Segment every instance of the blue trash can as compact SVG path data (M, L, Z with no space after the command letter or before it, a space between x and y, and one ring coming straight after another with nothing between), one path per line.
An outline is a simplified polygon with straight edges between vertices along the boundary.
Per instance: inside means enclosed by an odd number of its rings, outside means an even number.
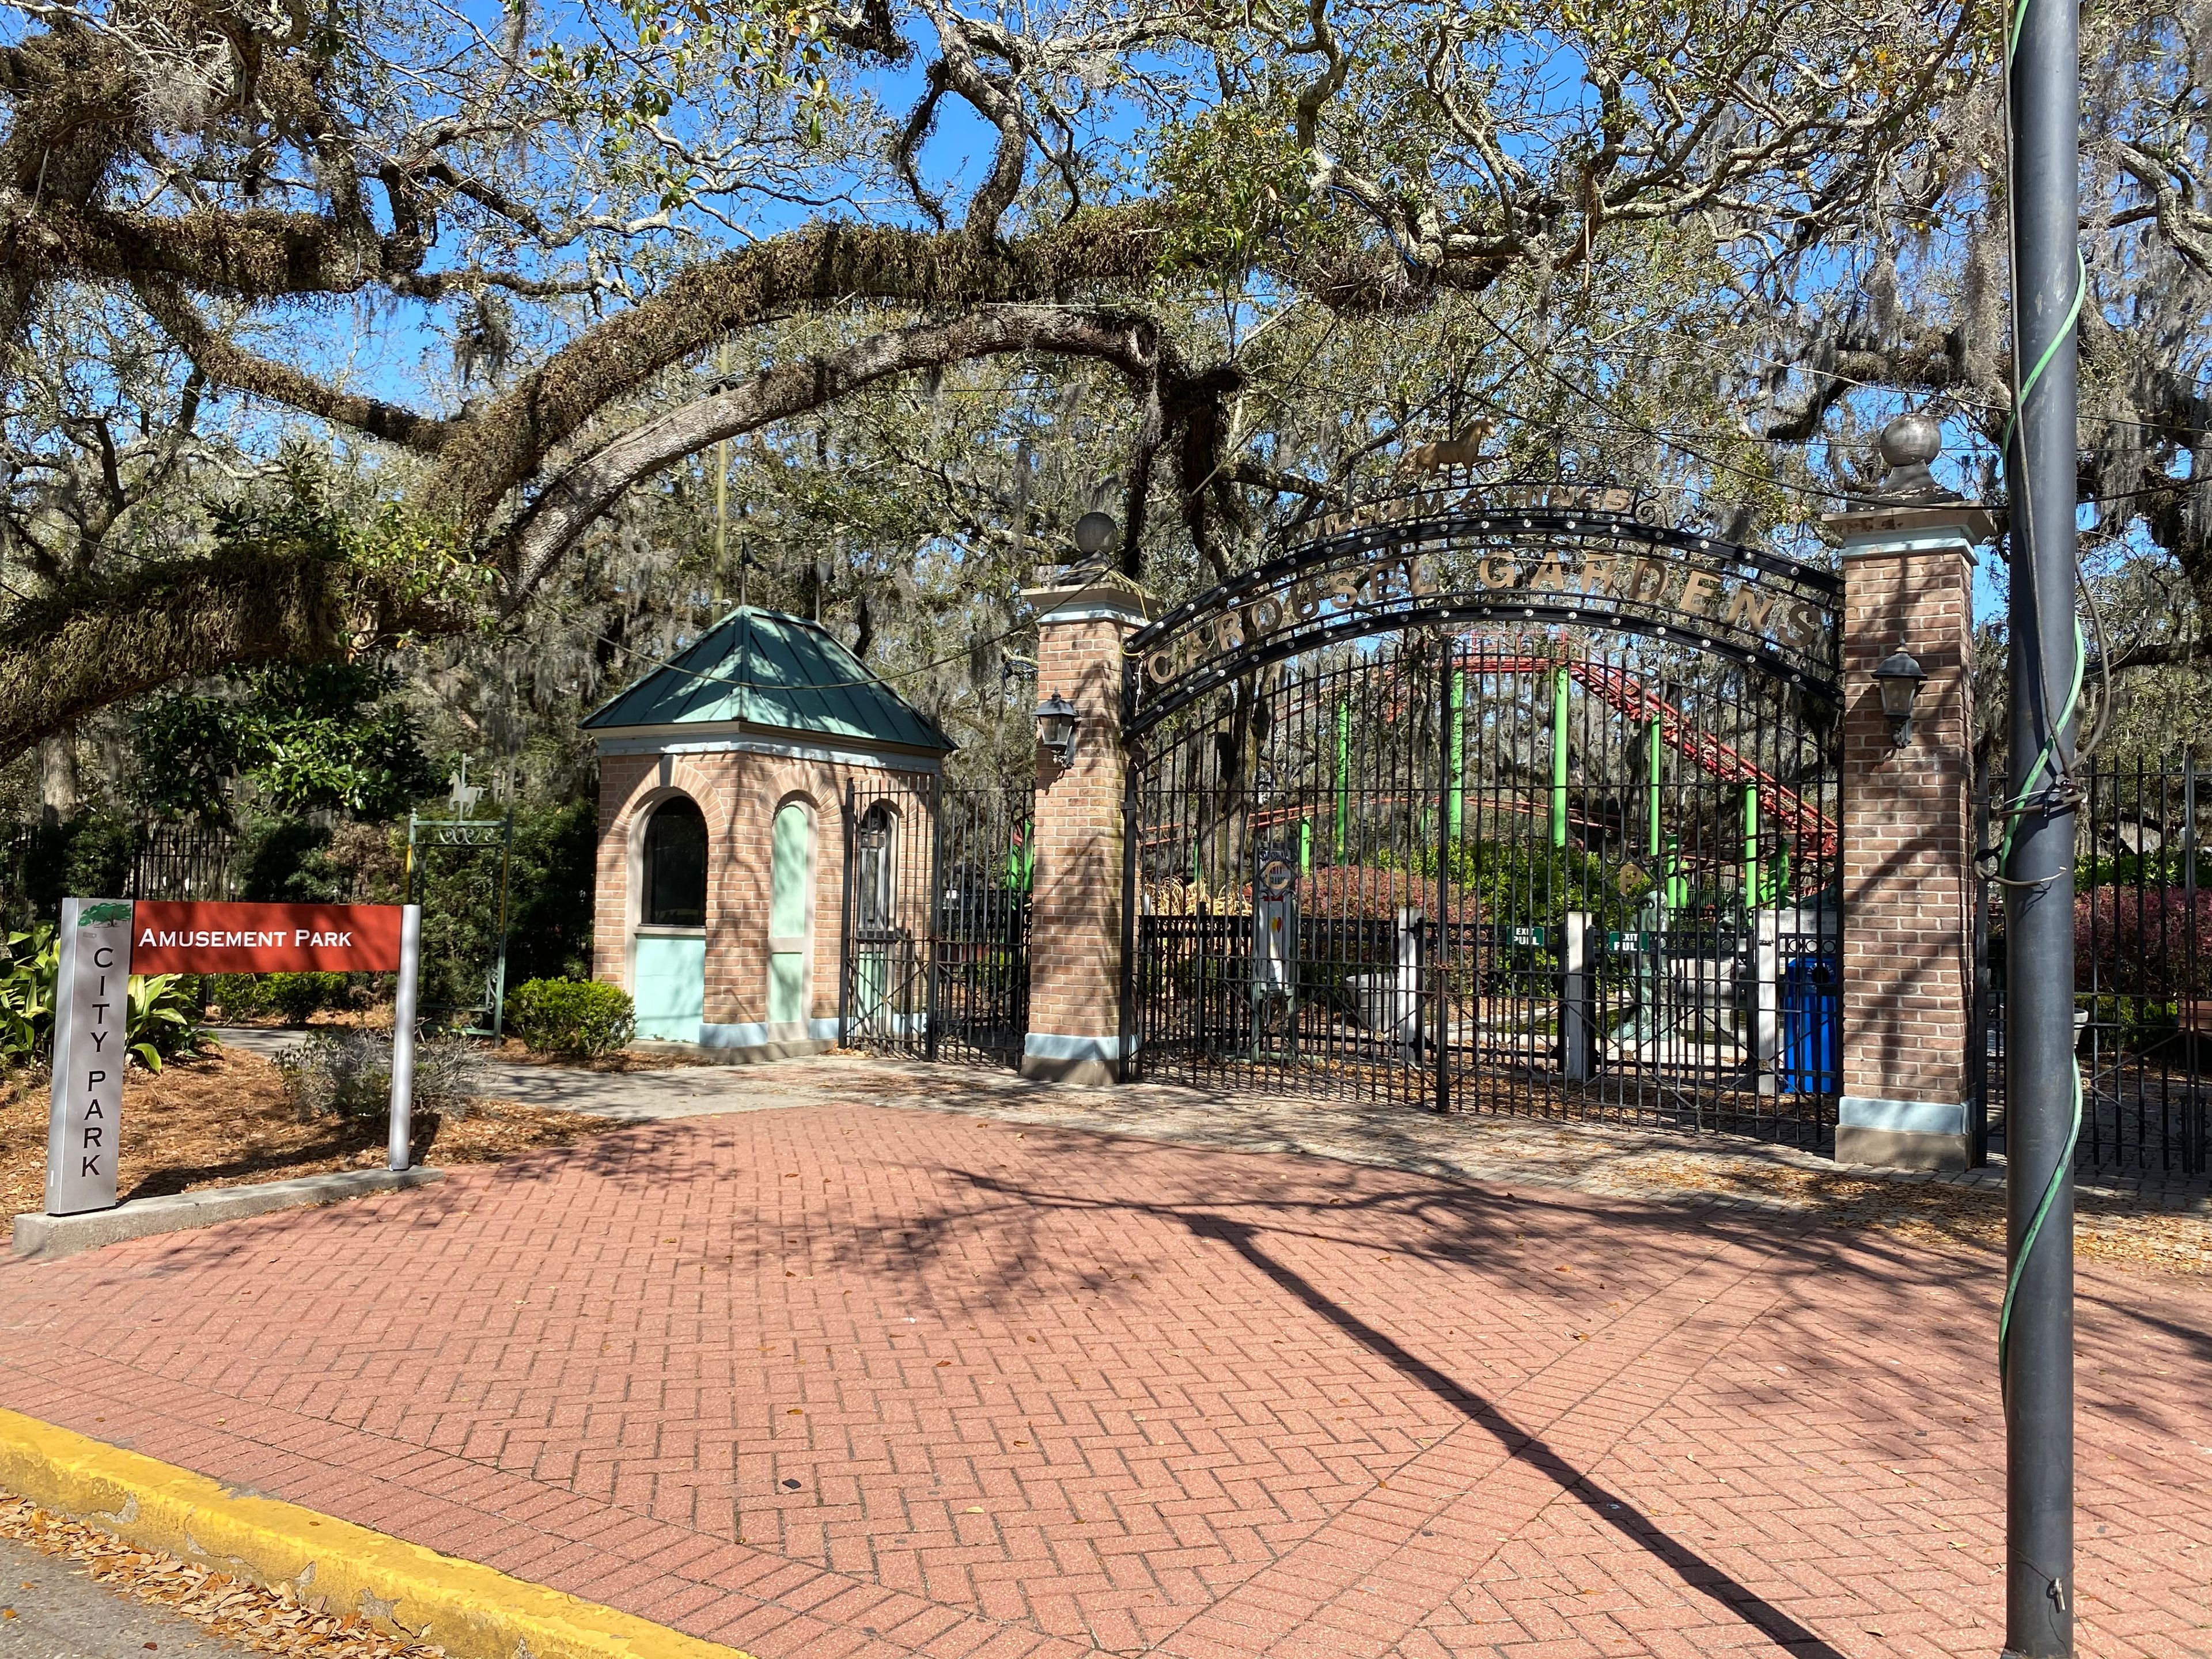
M1784 1093L1834 1093L1840 1088L1839 1016L1835 958L1828 956L1806 956L1791 959L1783 972L1779 997L1783 1055L1779 1087Z

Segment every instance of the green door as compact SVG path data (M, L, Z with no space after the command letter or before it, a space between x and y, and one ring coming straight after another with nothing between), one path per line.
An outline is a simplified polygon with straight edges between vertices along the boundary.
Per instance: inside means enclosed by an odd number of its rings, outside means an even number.
M811 817L804 806L792 802L778 811L773 823L768 1022L772 1025L804 1022L809 1015L811 978L807 952L808 889L811 862Z
M658 933L641 929L635 939L635 1014L637 1037L698 1043L703 1012L704 939L702 930Z

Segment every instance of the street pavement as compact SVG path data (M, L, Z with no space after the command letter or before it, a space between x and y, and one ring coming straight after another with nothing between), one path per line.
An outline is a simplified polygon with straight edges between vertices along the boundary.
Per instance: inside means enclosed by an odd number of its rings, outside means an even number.
M250 1650L213 1636L191 1620L138 1601L93 1580L82 1568L11 1540L0 1538L0 1659L143 1659L151 1653L208 1659L246 1654Z
M1430 1156L1378 1115L1376 1162L1191 1144L969 1110L898 1071L844 1063L713 1073L767 1109L635 1125L414 1192L122 1245L55 1263L0 1265L0 1405L776 1659L1097 1654L1411 1656L1991 1654L2001 1638L2002 1431L1993 1364L1997 1260L1778 1209L1391 1168ZM2081 1279L2079 1606L2087 1654L2212 1656L2212 1289L2203 1277L2086 1267Z

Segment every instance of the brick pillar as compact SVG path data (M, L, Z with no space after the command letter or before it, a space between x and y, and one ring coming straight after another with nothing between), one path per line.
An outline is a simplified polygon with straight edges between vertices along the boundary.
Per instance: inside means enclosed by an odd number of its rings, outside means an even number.
M1967 1060L1972 977L1972 580L1975 544L1990 533L1988 515L1964 503L1887 507L1828 519L1844 534L1842 1091L1836 1140L1838 1162L1911 1169L1962 1170L1971 1156ZM1927 676L1915 705L1910 744L1895 747L1872 671L1899 649L1915 658Z
M1092 1086L1118 1080L1124 891L1123 819L1127 758L1120 731L1124 642L1150 618L1150 601L1131 586L1100 582L1029 592L1039 609L1038 699L1057 693L1077 706L1078 722L1069 763L1063 768L1040 745L1035 810L1035 866L1030 921L1029 1025L1020 1070L1027 1077Z

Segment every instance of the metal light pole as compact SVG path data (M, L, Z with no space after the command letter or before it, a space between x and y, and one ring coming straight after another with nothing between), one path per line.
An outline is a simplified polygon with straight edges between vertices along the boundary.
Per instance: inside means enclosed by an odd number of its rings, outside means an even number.
M2082 663L2075 619L2076 322L2086 281L2078 251L2078 45L2076 7L2069 0L2017 0L2008 66L2015 409L2005 458L2011 511L2009 809L2002 845L2009 988L2006 1043L2008 1276L1999 1340L2007 1425L2007 1653L2025 1659L2065 1659L2074 1654L2073 1152L2080 1122L2080 1088L2074 1050L2074 811L2059 784L2068 777Z

